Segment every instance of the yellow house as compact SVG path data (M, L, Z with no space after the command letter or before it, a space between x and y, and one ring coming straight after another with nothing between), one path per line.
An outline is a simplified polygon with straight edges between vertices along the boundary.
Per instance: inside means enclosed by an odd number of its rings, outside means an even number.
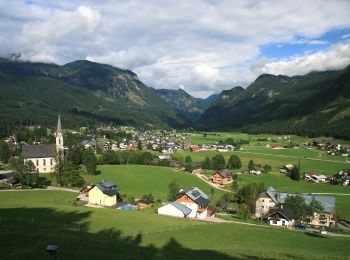
M117 201L117 187L114 183L109 180L107 180L101 182L97 184L91 189L89 191L89 203L98 205L103 206L111 207L116 205Z

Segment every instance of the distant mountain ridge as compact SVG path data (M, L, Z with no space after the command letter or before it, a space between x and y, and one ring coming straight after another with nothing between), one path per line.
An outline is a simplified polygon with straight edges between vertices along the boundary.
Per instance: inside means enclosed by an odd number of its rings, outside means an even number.
M207 106L203 104L202 103L199 99L195 98L187 93L187 92L181 89L176 90L166 89L156 89L156 91L160 97L164 99L168 105L174 109L176 111L182 114L188 118L193 121L198 119L199 118L201 114L203 114Z
M223 91L220 96L204 113L197 122L202 128L209 130L227 130L238 129L253 133L263 132L276 133L294 133L304 135L331 135L346 138L350 138L350 65L342 70L335 71L315 72L302 76L296 76L290 77L281 75L277 76L266 74L261 75L249 86L245 89L238 87L232 89Z
M69 63L62 66L50 64L10 61L6 59L0 59L0 89L1 93L0 100L0 119L9 122L14 122L18 124L27 123L32 124L53 123L59 111L63 114L62 121L68 120L70 125L78 125L98 123L114 123L147 127L169 127L182 128L191 125L190 121L175 111L156 93L154 89L147 86L140 81L135 73L106 65L83 60Z

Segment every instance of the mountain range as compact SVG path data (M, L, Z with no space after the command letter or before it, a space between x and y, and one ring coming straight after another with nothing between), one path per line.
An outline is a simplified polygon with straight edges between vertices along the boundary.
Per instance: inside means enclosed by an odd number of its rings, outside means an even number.
M130 125L147 128L180 128L193 127L204 130L238 130L254 133L293 133L312 136L329 135L350 139L350 66L342 70L333 71L315 72L302 76L277 76L266 74L261 75L246 88L238 86L203 99L193 97L183 90L154 89L143 84L134 72L84 60L75 61L64 65L25 62L0 59L0 128L10 124L35 124L54 125L58 113L61 113L63 122L68 127L75 127L85 125L112 124Z
M327 135L345 138L350 138L350 65L346 69L334 71L313 72L303 76L296 76L290 77L281 75L277 76L266 74L261 75L250 85L245 89L241 87L235 87L230 90L223 91L220 96L201 116L197 123L204 128L208 130L229 130L238 129L245 132L256 133L292 133L311 136Z
M44 124L49 125L53 124L58 113L62 113L62 119L67 126L76 126L106 123L112 123L142 127L183 128L191 125L191 121L176 112L158 95L154 89L143 84L133 72L116 68L111 66L82 60L69 63L62 66L51 64L22 62L0 59L0 117L1 121L12 122L19 124Z

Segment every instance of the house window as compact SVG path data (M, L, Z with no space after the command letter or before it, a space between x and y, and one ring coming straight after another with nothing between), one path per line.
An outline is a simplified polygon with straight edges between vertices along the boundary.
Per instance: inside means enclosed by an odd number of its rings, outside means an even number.
M51 157L50 161L50 165L53 165L53 159Z
M273 224L277 224L277 220L276 222L274 219Z
M262 202L264 202L264 199L262 199Z
M43 166L47 165L46 164L46 159L43 159Z
M39 160L37 158L36 160L36 166L40 165L39 164Z
M61 139L59 139L59 145L61 145Z

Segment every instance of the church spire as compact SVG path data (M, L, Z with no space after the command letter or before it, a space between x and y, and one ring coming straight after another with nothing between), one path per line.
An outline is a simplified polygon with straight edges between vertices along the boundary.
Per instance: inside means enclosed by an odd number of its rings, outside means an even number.
M61 135L62 133L61 122L60 118L60 114L58 115L58 119L57 126L56 135L60 133Z
M61 124L60 115L59 113L58 118L56 133L56 150L57 152L62 151L64 150L63 141L63 136Z

